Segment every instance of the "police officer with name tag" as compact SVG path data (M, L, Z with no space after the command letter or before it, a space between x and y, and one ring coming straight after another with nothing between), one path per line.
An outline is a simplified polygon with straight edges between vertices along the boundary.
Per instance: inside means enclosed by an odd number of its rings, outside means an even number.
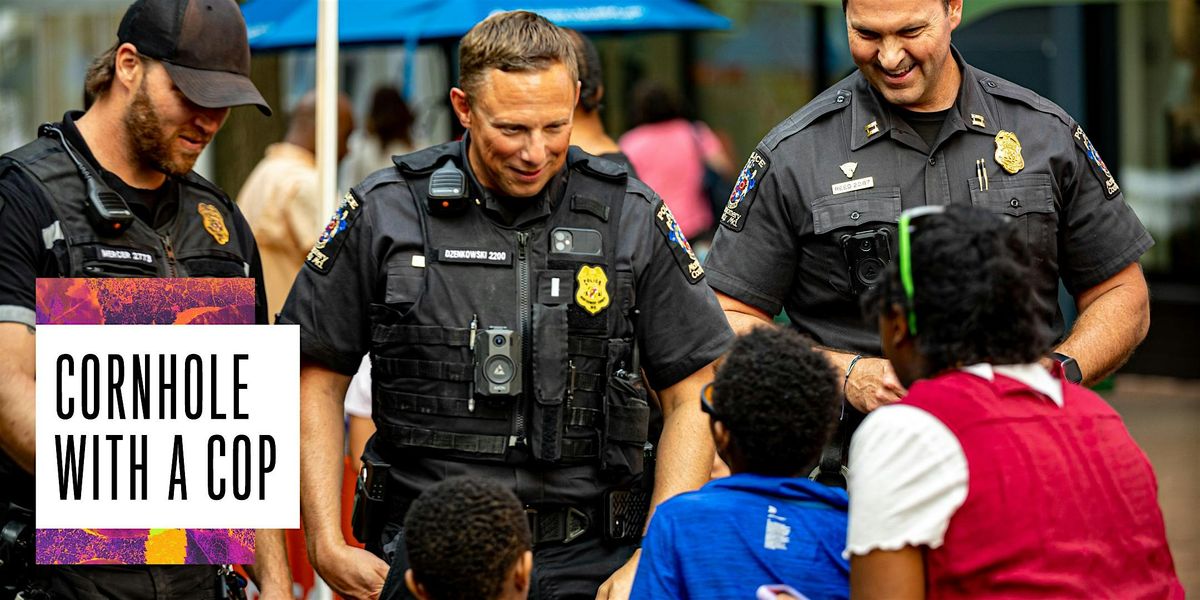
M408 505L430 484L461 473L493 478L512 488L525 506L535 538L532 598L622 598L628 596L648 508L677 493L697 487L707 479L713 455L697 397L732 336L693 252L661 199L618 165L568 146L579 85L572 43L564 31L534 13L516 11L497 14L476 25L460 42L460 85L451 91L451 103L467 133L463 140L394 158L395 167L376 172L351 190L310 253L280 317L301 326L302 504L312 563L335 591L353 597L375 597L387 579L384 598L404 590L403 518ZM366 351L371 353L375 434L367 446L356 505L356 533L371 552L347 546L339 528L343 393ZM662 436L648 431L653 409L642 385L642 372L661 400Z
M192 171L196 159L222 125L231 106L254 105L269 116L271 110L249 78L250 56L244 19L233 0L140 0L129 7L120 24L116 43L90 65L85 82L86 112L69 111L61 122L42 125L35 141L0 157L0 236L7 242L0 264L0 498L0 577L0 598L25 590L26 597L81 598L212 598L231 593L229 574L217 565L33 567L32 528L34 449L35 278L41 277L253 277L257 285L257 322L267 323L261 265L254 239L240 212L224 192ZM257 532L257 579L265 597L291 598L291 588L281 531Z
M705 268L734 330L743 330L786 310L794 327L814 338L844 375L848 419L905 395L889 363L881 357L875 326L862 320L858 297L877 282L897 251L896 222L902 209L920 205L971 204L1008 216L1022 229L1038 263L1037 292L1044 302L1041 318L1059 337L1055 355L1043 361L1048 368L1061 368L1073 382L1095 383L1120 367L1148 332L1149 320L1147 288L1137 259L1154 243L1122 196L1120 187L1081 127L1058 106L1027 89L970 66L951 44L951 32L960 22L963 0L843 0L850 50L859 70L824 92L772 130L752 152L732 192ZM1077 302L1080 316L1067 336L1056 300L1059 277ZM837 447L823 457L823 475L836 470L842 454ZM988 269L988 257L980 256L977 268ZM844 427L841 449L849 439Z

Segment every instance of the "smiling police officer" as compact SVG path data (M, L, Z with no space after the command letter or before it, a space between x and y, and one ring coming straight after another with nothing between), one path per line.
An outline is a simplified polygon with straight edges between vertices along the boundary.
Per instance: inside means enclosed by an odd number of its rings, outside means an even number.
M906 393L880 350L875 328L862 320L858 297L877 282L897 251L896 221L902 209L920 205L973 204L1018 220L1037 259L1036 291L1043 300L1042 320L1060 336L1064 328L1056 299L1059 276L1078 304L1080 316L1071 332L1056 347L1067 377L1093 384L1120 366L1146 334L1149 324L1148 291L1137 260L1154 242L1121 196L1120 188L1079 125L1059 107L1031 91L969 66L951 44L951 33L961 21L962 0L850 0L844 3L850 50L859 70L824 92L769 133L750 156L721 217L721 226L705 268L735 331L760 323L785 308L794 326L813 337L845 375L847 400L864 413Z
M475 26L461 41L460 86L450 92L454 111L467 132L463 140L395 158L395 167L375 173L351 190L310 253L280 317L302 327L302 500L312 562L324 579L341 594L363 598L381 591L389 565L374 555L346 544L339 529L343 394L364 353L371 354L375 433L364 455L357 529L370 550L393 563L386 593L403 591L403 518L409 504L428 486L449 476L467 474L497 479L516 492L528 511L536 544L533 598L626 597L636 568L637 548L648 506L705 482L714 454L696 398L732 335L693 252L661 199L616 164L568 147L579 86L572 43L564 31L531 12L499 13ZM646 445L651 412L640 377L642 369L660 397L663 426L651 499Z

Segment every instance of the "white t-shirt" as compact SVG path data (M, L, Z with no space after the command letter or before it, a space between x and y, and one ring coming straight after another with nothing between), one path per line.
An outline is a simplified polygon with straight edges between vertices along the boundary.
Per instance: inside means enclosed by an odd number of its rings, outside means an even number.
M371 365L368 353L363 358L358 371L351 380L345 396L344 410L347 415L370 419L372 412L371 378L370 373Z

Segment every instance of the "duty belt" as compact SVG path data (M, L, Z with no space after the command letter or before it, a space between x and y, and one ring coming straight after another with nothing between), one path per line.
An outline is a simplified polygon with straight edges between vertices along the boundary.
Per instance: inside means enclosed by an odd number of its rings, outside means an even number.
M526 506L525 511L529 522L533 545L539 545L553 543L567 544L589 532L599 519L595 518L596 512L590 509L582 509L572 506L544 506L540 507Z
M532 535L533 545L542 545L554 543L568 544L587 534L593 533L601 519L599 507L552 505L526 505L525 510ZM401 523L412 503L412 499L396 496L392 496L387 499L389 521Z

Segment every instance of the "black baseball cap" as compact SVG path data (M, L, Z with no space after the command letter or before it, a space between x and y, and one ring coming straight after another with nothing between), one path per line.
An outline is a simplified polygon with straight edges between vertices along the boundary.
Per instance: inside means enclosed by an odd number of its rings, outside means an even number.
M118 29L118 42L134 44L140 54L161 61L175 84L189 100L202 107L221 108L253 104L266 115L271 115L271 109L249 77L251 61L245 22L239 7L234 0L137 0L127 10Z

